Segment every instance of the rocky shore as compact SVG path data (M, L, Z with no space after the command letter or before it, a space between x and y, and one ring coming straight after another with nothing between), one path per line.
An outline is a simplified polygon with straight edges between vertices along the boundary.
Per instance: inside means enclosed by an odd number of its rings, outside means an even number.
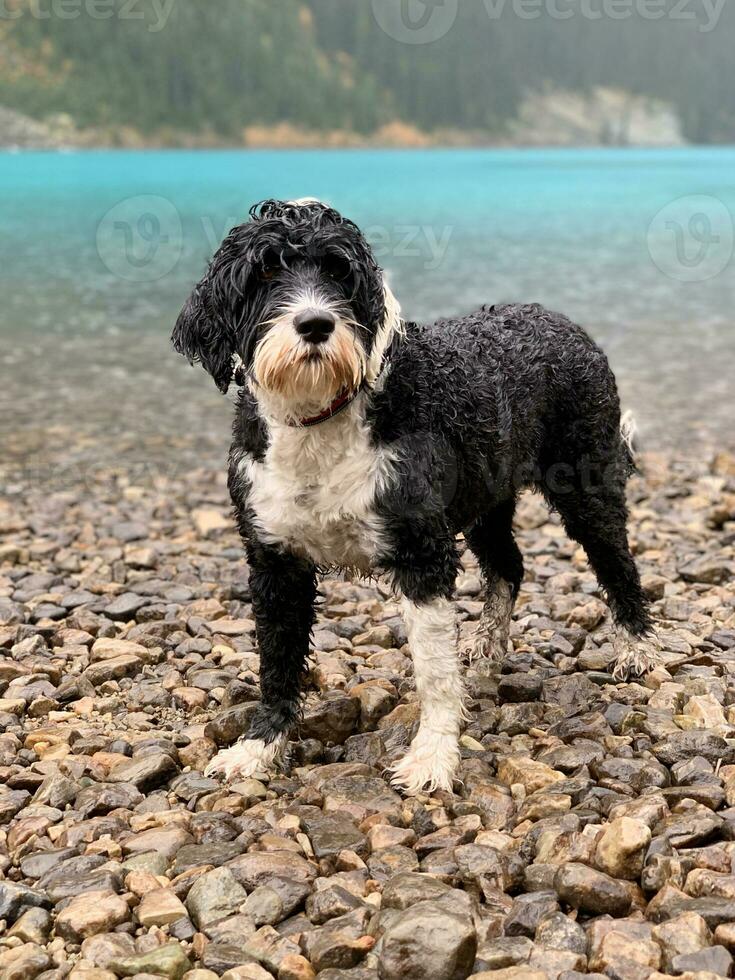
M686 146L680 121L673 107L658 100L618 89L598 87L586 93L551 89L527 93L518 109L517 116L493 131L444 128L428 131L398 118L366 134L349 129L315 130L287 121L271 124L249 123L237 135L228 137L213 130L189 131L165 128L145 133L135 127L123 124L92 127L79 126L68 113L54 113L38 120L0 104L0 149L80 149L97 147L135 149L158 147L196 149L212 148L299 149L477 147Z
M0 504L0 973L3 980L154 980L269 980L420 980L609 977L631 980L733 976L735 943L735 457L722 453L695 464L652 456L630 486L632 538L663 639L665 664L643 682L613 683L609 613L581 554L536 497L523 498L517 531L526 559L526 579L511 629L513 649L502 666L478 664L467 672L471 701L457 793L403 799L387 782L384 769L408 744L418 717L410 661L396 603L379 584L326 579L313 641L311 682L300 739L292 743L290 772L225 786L201 774L212 754L245 730L259 694L246 564L232 526L221 469L192 471L183 480L158 477L141 485L99 472L96 485L8 498ZM466 631L481 609L480 581L472 557L465 553L456 602Z

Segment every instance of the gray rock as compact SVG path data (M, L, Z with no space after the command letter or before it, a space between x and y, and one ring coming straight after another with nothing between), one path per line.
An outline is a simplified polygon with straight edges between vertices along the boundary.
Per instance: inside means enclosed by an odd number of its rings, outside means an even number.
M284 905L278 892L270 886L263 885L258 887L249 895L243 906L244 912L257 928L263 925L276 925L286 917Z
M559 868L554 880L554 887L561 901L581 911L596 915L608 914L616 917L626 915L631 907L632 895L628 887L608 875L578 863L569 863Z
M672 971L677 974L690 972L695 973L699 971L720 975L726 977L730 975L733 963L733 958L729 951L723 946L717 945L691 953L681 954L672 959Z
M319 973L320 980L377 980L378 976L377 971L371 968L363 966L360 966L349 969L328 968Z
M378 956L378 970L381 980L424 980L428 977L438 980L464 980L472 971L477 948L477 936L472 922L465 916L452 912L434 901L425 901L403 911L391 924L383 935Z
M440 880L424 874L412 873L399 873L385 883L383 890L381 908L386 909L405 910L420 902L440 898L451 892L451 887Z
M274 879L284 879L302 883L312 883L316 875L316 868L302 857L292 851L274 851L272 852L253 852L241 855L228 862L227 867L243 887L251 891L260 885L270 885Z
M153 950L123 959L114 960L108 965L119 977L131 977L139 975L149 975L167 978L167 980L181 980L184 974L191 969L191 964L182 947L177 943L168 943Z
M186 901L186 907L194 923L201 929L236 912L247 898L247 893L227 867L220 867L206 873L197 879L189 891Z
M246 953L241 944L227 944L211 942L206 946L202 955L202 965L207 969L221 976L227 971L248 963L257 963L257 959Z
M300 954L300 948L291 940L281 936L270 926L265 925L248 939L244 946L244 951L255 959L274 974L278 972L281 963L286 956Z
M367 851L367 842L366 838L351 821L343 816L337 817L324 814L315 809L313 813L309 812L300 816L301 824L311 843L315 856L319 859L326 858L337 854L341 851L347 849L353 850L364 857Z
M208 865L219 867L243 852L245 848L244 843L237 841L215 841L205 844L186 844L177 850L172 870L173 875L179 875L186 871L199 866Z
M50 872L65 861L76 856L77 848L62 848L57 850L32 852L21 860L21 872L25 878L38 879ZM104 863L104 859L99 859L99 864Z
M482 945L478 951L475 970L488 971L502 970L527 963L533 948L533 943L526 937L516 936L518 937L502 937L489 941Z
M207 934L212 942L227 945L241 945L256 932L256 925L252 916L246 912L229 916L207 927Z
M137 673L142 663L138 656L127 654L91 664L81 676L94 687L98 687L106 682L121 679Z
M498 696L501 702L518 703L536 701L541 695L543 686L541 677L535 674L514 673L503 675L498 683Z
M680 567L679 572L684 581L711 584L719 584L731 580L733 576L733 563L719 558L715 556L699 558Z
M564 675L547 679L543 684L543 699L545 703L556 705L570 712L584 707L588 708L601 698L599 688L582 673L576 673L571 675Z
M344 915L358 908L364 907L364 902L344 888L335 885L324 888L312 894L306 901L306 914L315 925L320 925L338 916Z
M0 824L8 823L28 802L31 798L31 794L25 790L10 790L3 787L0 791Z
M205 737L212 740L219 746L229 746L248 731L252 718L258 706L258 702L250 702L235 705L222 711L211 721L205 726Z
M367 863L371 878L380 881L386 881L397 873L417 871L419 866L417 855L413 849L403 846L385 847L369 857Z
M152 753L148 755L120 762L110 772L108 778L111 783L130 783L143 792L148 792L166 783L177 770L174 760L166 753Z
M587 954L587 938L583 929L568 916L560 912L555 912L540 921L536 931L535 940L537 945L550 948L569 951L580 954Z
M670 774L664 766L650 759L620 758L608 756L601 760L592 762L590 766L590 773L603 785L611 788L624 787L630 787L638 794L649 786L658 787L667 787L670 782Z
M349 970L361 962L366 955L371 941L368 936L363 939L355 939L338 932L333 934L325 930L318 930L318 935L312 938L309 947L309 959L314 968L319 974L328 969L340 969Z
M84 961L105 970L113 960L123 959L136 954L134 939L125 933L102 933L84 940L81 948Z
M44 804L54 808L63 809L65 805L75 799L78 789L76 782L58 772L48 775L36 792L33 799L33 804Z
M734 750L730 748L724 738L706 730L693 730L673 733L666 736L653 746L653 752L658 760L666 766L671 766L684 760L698 756L702 756L709 761L715 763L719 760L730 762L734 755Z
M358 725L360 710L359 701L340 693L330 693L317 702L307 705L301 726L301 733L304 738L314 738L326 744L343 744L348 737L353 734Z
M539 924L548 916L558 911L557 895L553 892L534 892L518 896L514 899L511 911L504 923L504 931L507 936L526 936L532 939L536 934Z
M6 881L0 881L0 918L13 924L23 911L35 907L49 907L50 903L46 894L39 890L32 889L22 884L17 884Z
M95 816L104 815L115 809L131 809L138 805L144 799L143 795L135 785L131 783L110 784L98 783L86 787L77 794L75 801L75 809L79 810L84 819Z
M536 727L543 722L545 706L539 702L524 702L522 703L506 703L501 706L497 729L498 733L514 736L527 733L531 728Z
M350 807L358 807L367 814L398 812L401 805L401 797L386 784L384 780L374 775L358 774L343 774L329 777L319 784L319 788L324 798L324 806L327 811L349 810Z
M134 618L136 613L143 607L149 604L150 599L130 592L126 592L114 599L105 609L105 615L110 619L117 621L126 621Z

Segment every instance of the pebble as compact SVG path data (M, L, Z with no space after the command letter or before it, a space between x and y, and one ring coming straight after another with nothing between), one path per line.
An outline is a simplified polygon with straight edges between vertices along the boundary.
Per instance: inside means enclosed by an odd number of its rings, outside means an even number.
M56 917L55 928L57 934L72 942L79 942L83 939L98 933L109 931L129 918L129 906L121 896L103 891L87 891L71 900Z
M379 956L379 974L382 980L416 980L430 976L438 980L464 980L472 971L477 949L477 935L474 927L467 917L452 911L438 901L429 900L418 904L402 912L388 927L381 940Z
M177 943L169 943L152 950L125 958L113 960L109 963L110 968L119 977L138 977L142 974L149 974L174 980L180 980L189 969L191 965L189 960L181 946Z
M143 896L136 910L136 916L141 925L145 927L168 925L187 915L187 911L184 905L170 889L160 888L148 892Z
M634 881L639 879L643 867L644 853L651 840L651 831L643 821L629 817L622 816L611 820L605 827L597 842L595 853L595 863L600 870L613 877Z
M611 616L584 561L537 498L521 498L516 525L527 568L504 665L475 664L465 672L470 698L457 791L406 798L389 786L385 770L412 739L419 714L399 606L378 583L325 578L314 636L314 657L303 728L291 747L288 772L226 786L202 773L214 753L246 731L257 704L259 668L245 564L219 469L198 468L179 481L161 475L156 486L111 483L59 495L34 491L0 508L0 617L0 920L0 976L9 980L151 980L152 976L191 980L387 980L391 977L624 978L712 977L732 973L735 948L735 694L735 603L732 596L734 459L710 465L652 456L631 485L632 529L644 582L661 633L665 664L642 683L612 680ZM457 607L464 633L483 607L477 565L465 551Z
M205 873L195 881L188 893L186 907L194 923L201 929L237 911L247 898L247 893L227 867L221 867Z
M619 881L603 873L581 864L571 862L561 866L554 879L554 886L560 899L572 908L596 915L624 916L629 911L632 900L630 890Z

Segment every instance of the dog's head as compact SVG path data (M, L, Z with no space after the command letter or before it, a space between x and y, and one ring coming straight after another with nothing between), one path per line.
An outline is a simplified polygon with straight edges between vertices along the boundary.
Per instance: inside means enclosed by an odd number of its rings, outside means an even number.
M228 390L235 368L235 355L239 357L256 394L276 400L286 412L301 413L320 410L343 392L355 392L364 381L374 381L391 334L400 324L398 307L360 229L333 209L314 200L287 202L269 200L253 207L250 221L232 229L212 259L205 277L199 282L180 314L173 333L174 347L192 361L200 361L224 393Z

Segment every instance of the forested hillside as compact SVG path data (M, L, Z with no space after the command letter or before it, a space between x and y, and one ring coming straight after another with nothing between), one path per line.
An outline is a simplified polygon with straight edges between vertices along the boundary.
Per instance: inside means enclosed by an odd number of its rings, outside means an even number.
M574 0L556 6L578 11L563 21L543 12L537 19L524 19L510 0L460 0L455 22L440 39L424 44L401 44L384 28L404 0L265 0L108 0L97 6L90 0L78 0L76 16L60 17L58 0L4 0L0 22L0 104L38 118L61 112L69 113L78 126L131 126L145 134L181 130L238 140L246 126L267 126L282 122L316 130L343 129L365 134L397 119L429 132L439 127L502 134L526 94L548 87L585 92L600 84L662 99L674 105L688 139L699 142L735 141L735 3L729 0L714 23L719 4L700 0L663 0L671 16L651 21L634 12L642 6L630 2L628 19L584 17ZM588 0L587 9L601 9L603 0Z

